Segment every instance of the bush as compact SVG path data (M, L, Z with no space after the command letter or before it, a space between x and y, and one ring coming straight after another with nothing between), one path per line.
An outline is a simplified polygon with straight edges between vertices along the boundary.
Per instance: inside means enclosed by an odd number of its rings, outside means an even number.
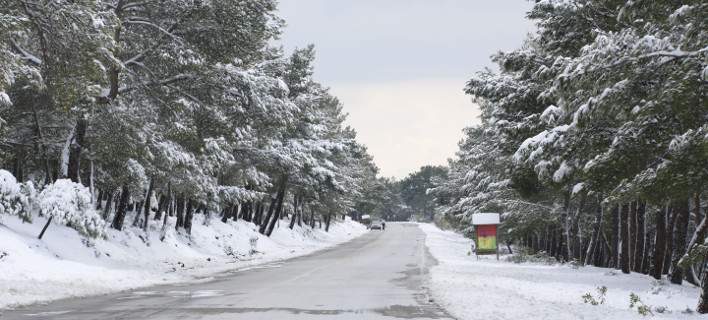
M653 315L652 311L651 310L651 306L649 306L643 303L638 295L634 293L630 293L630 307L631 309L635 309L636 307L636 311L642 316ZM663 312L658 311L661 313Z
M605 303L606 299L607 287L603 286L596 288L597 292L597 296L595 296L590 293L589 292L582 296L584 303L589 304L596 306Z
M24 222L31 222L32 216L32 204L36 195L36 191L32 182L22 183L17 182L16 178L9 172L5 170L0 170L0 215L14 215L19 216Z
M556 264L559 262L556 258L549 255L544 251L540 251L535 253L530 253L530 250L527 248L519 248L514 254L506 258L506 262L521 263L538 263L550 265Z
M80 184L75 183L67 179L61 179L46 187L39 195L39 202L40 214L53 219L52 221L58 224L63 224L76 230L83 235L94 238L104 235L105 223L101 216L93 209L89 189Z

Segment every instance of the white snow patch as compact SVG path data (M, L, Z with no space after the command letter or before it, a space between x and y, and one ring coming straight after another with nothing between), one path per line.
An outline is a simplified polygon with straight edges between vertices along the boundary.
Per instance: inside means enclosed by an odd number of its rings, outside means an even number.
M701 319L700 315L683 313L687 309L695 309L700 293L699 289L691 285L673 285L665 281L659 284L651 277L635 273L625 275L616 270L592 267L582 267L575 269L565 265L544 265L498 261L492 256L481 256L480 260L468 255L470 240L454 232L441 230L430 224L418 224L426 234L426 245L439 263L431 269L430 287L436 301L458 319L530 319L557 320L580 319L588 320L667 319ZM664 314L654 311L655 317L644 317L629 308L629 296L633 291L649 306L666 307ZM584 303L581 296L587 293L597 295L596 289L600 286L607 286L607 302L597 306Z
M566 161L563 161L560 166L555 172L553 176L553 181L557 183L561 182L563 179L572 173L573 169L572 167L568 165Z
M3 91L0 90L0 106L11 106L12 104L12 102L8 95Z
M579 183L575 184L572 190L572 195L575 195L581 192L585 187L585 183Z
M475 225L495 225L500 223L500 215L497 213L477 213L472 215L472 223Z
M205 227L202 214L194 217L191 237L174 230L174 217L170 218L165 239L160 241L161 222L151 220L147 234L139 228L126 227L123 231L106 229L107 239L88 240L74 230L64 226L51 224L42 241L36 238L47 219L40 217L35 218L33 223L24 223L16 216L5 216L0 226L0 309L64 298L103 294L153 285L210 279L208 275L262 264L307 254L348 241L367 232L365 226L350 220L333 222L329 231L296 226L291 231L288 227L288 219L283 219L270 238L259 234L254 224L242 221L223 223L218 219L213 219ZM257 253L251 257L248 253L251 248L248 240L257 236ZM218 295L218 292L205 291L193 293L201 297ZM150 295L149 290L134 293Z

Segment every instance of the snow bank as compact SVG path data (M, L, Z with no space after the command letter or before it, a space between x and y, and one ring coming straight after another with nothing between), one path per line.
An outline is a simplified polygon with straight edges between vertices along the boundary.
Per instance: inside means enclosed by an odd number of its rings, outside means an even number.
M88 239L68 227L52 224L41 241L36 238L47 219L38 216L33 223L24 223L16 216L5 216L0 226L0 308L4 308L56 299L100 294L153 285L206 279L216 273L303 255L350 240L366 232L366 227L350 220L333 222L328 233L323 230L295 226L294 230L289 230L287 219L282 220L270 238L260 235L255 225L242 221L223 223L216 218L209 221L207 226L201 215L195 217L191 236L175 232L173 219L164 240L160 241L160 222L151 221L148 234L137 228L127 228L122 231L106 229L106 239ZM257 253L250 255L250 240L257 236Z
M666 282L659 283L649 276L634 273L627 275L615 270L591 267L582 267L575 269L566 265L553 265L519 264L497 261L493 256L485 256L478 260L473 256L467 256L471 241L456 233L442 230L430 224L418 224L426 234L426 245L439 264L431 269L430 287L437 302L460 320L469 319L542 319L546 320L591 319L606 320L647 319L628 307L630 293L636 293L646 305L666 308L663 313L653 311L657 319L700 319L699 315L694 312L689 314L686 310L695 309L699 295L699 289L691 285L677 286ZM595 306L584 303L582 296L588 293L598 296L596 287L607 286L607 297L605 303Z

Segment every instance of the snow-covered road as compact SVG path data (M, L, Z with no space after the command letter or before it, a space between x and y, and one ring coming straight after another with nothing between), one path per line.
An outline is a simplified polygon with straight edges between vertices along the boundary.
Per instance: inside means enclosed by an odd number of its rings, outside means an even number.
M688 285L679 286L670 284L666 281L660 283L647 276L634 273L627 276L616 270L591 267L574 268L566 265L523 264L501 261L496 261L495 257L488 256L478 260L468 254L471 241L454 232L443 231L430 224L419 224L427 235L426 243L431 253L438 261L438 265L431 269L431 289L437 302L460 320L475 319L537 319L542 320L597 319L607 320L644 319L636 310L630 310L630 293L636 293L646 305L651 306L656 319L701 319L699 315L685 311L695 308L699 294L698 288ZM587 293L598 296L596 287L607 287L606 303L595 306L584 303L582 296ZM666 309L660 314L657 309Z
M428 268L433 262L425 249L425 235L415 224L407 223L398 224L390 223L384 231L372 231L347 243L306 256L282 262L267 264L252 269L226 273L206 282L159 286L105 296L60 301L46 305L37 305L5 313L0 319L106 320L113 319L244 319L299 319L451 319L448 315L430 300L424 284Z

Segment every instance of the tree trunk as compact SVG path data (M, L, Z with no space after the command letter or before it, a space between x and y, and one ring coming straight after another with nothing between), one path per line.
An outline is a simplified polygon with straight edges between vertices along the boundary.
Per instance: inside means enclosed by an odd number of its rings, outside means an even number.
M135 202L131 205L131 209L130 211L134 213L134 219L131 226L135 227L139 225L140 219L142 216L142 202L135 203Z
M659 208L655 214L656 235L654 249L653 260L653 264L652 275L655 279L660 280L663 272L663 268L665 255L666 245L666 212L664 208Z
M325 219L325 232L328 232L329 230L330 225L332 216L332 214L328 214Z
M151 206L151 199L153 191L154 185L154 179L151 179L150 181L148 190L144 206L144 213L143 211L144 218L143 227L142 225L143 230L147 230L150 212Z
M667 227L666 235L666 250L664 259L664 263L663 274L669 274L673 255L675 238L674 237L674 229L675 229L678 216L678 211L676 207L674 202L671 203L670 218L669 223Z
M256 207L253 213L253 223L256 225L261 225L262 223L263 217L263 213L265 209L265 206L264 206L262 201L258 201L256 204Z
M163 215L163 223L161 229L161 234L160 241L164 241L167 231L167 222L171 212L174 205L172 199L173 195L172 195L170 186L168 183L168 188L165 202L166 204L166 210Z
M654 226L652 223L652 216L647 213L651 211L646 203L643 203L645 221L644 223L645 229L644 236L644 245L642 261L642 273L647 275L651 274L652 266L651 260L652 258L651 253L654 252L654 245L653 241L656 237Z
M704 276L701 282L701 293L698 305L696 311L701 314L705 314L708 313L708 276Z
M551 241L550 234L549 226L546 225L542 232L543 234L541 243L541 247L546 251L546 253L550 252Z
M566 238L564 229L561 225L560 227L555 228L554 235L554 242L556 247L555 250L557 258L560 261L564 260L565 255L567 250L565 248L564 242L566 242L567 238Z
M676 284L682 284L683 276L683 270L678 265L679 260L683 257L686 252L686 239L689 220L689 204L688 199L683 199L676 202L675 208L677 211L677 216L674 240L674 248L672 256L670 282Z
M700 194L701 193L697 192L694 195L693 200L693 204L694 224L698 227L703 220L703 216L701 212Z
M268 212L260 225L259 231L260 233L265 235L268 225L274 213L277 201L277 195L275 198L271 198L271 200L270 204L268 208ZM277 218L276 218L272 220L277 220Z
M280 189L278 193L277 200L277 204L276 211L273 218L270 223L267 230L266 235L270 237L274 229L276 223L279 219L282 213L283 204L287 186L288 180L288 176L285 174L281 180L281 184Z
M220 219L222 223L225 223L228 219L230 216L232 211L233 205L229 205L222 208L220 215Z
M619 217L620 213L619 210L619 206L615 205L612 210L611 215L611 244L610 242L611 248L611 255L610 266L615 268L619 268L619 227L620 221Z
M601 267L612 267L612 262L613 256L612 258L613 250L610 243L610 242L607 238L605 232L601 230L602 241L606 257L605 256L605 260L602 260L600 264Z
M233 217L235 218L237 217L236 210L236 206L237 205L233 204L232 205L228 207L223 210L222 218L221 219L222 223L226 223L227 222L229 218Z
M296 221L296 217L298 214L298 196L294 196L293 199L293 213L290 221L289 228L292 230L294 227Z
M265 209L265 205L262 201L260 202L259 203L259 208L258 215L259 223L263 223L264 215L266 208Z
M629 204L628 227L628 246L629 266L630 270L635 270L634 264L636 259L635 254L636 254L637 218L637 203L638 202L634 201Z
M622 272L627 274L630 273L629 258L630 258L629 251L629 246L630 240L629 236L628 219L630 207L628 204L623 204L621 207L620 223L621 237L620 265Z
M604 259L608 256L607 252L607 248L604 233L602 229L600 230L593 254L593 258L592 263L595 266L600 267L604 267Z
M113 201L115 191L108 191L107 199L104 211L103 212L103 218L104 220L108 220Z
M122 189L121 194L116 213L112 222L111 227L117 230L122 230L123 225L130 196L129 190L127 186L123 186Z
M76 183L80 183L80 162L81 152L83 148L85 135L88 125L88 121L83 114L78 117L75 127L74 134L71 140L68 163L67 176L72 181Z
M184 206L185 208L184 201L185 203L184 198L180 197L178 197L175 203L176 207L176 223L175 228L177 231L180 227L184 227Z
M569 244L573 249L569 252L573 254L569 259L576 259L582 264L582 235L579 224L580 217L585 206L586 198L587 197L585 193L580 195L580 200L578 206L575 211L575 214L572 220L570 228L572 242Z
M96 206L96 210L101 210L102 208L102 203L104 196L104 191L99 189L97 201Z
M248 222L252 222L254 217L254 210L253 203L254 202L250 201L246 204L248 205L248 210L246 211L241 210L242 213L243 211L243 214L241 214L240 218ZM238 212L239 211L234 211L234 213Z
M38 239L42 239L45 233L53 218L53 216L49 216L48 220L47 221L41 231L39 235L38 234Z
M210 224L211 218L211 212L207 206L208 202L205 202L198 207L201 209L196 211L198 214L199 210L204 216L203 222L202 224L206 226L207 226Z
M696 228L687 248L687 253L692 256L692 251L695 250L697 245L704 243L708 230L708 221L704 215L703 219ZM684 272L689 272L688 267L693 265L689 262L679 261L679 267L682 268ZM700 279L694 274L691 272L688 274L692 283L700 283ZM702 262L701 267L704 265ZM700 275L701 270L699 270Z
M163 212L166 211L166 207L168 206L167 200L167 196L163 194L161 194L159 199L158 202L158 208L156 214L155 212L154 220L155 220L159 221L162 217Z
M193 216L193 204L191 199L187 200L187 204L184 223L184 227L187 233L191 235L192 222Z
M638 201L636 204L636 209L635 213L636 217L636 229L634 247L634 257L633 270L636 272L643 272L643 264L645 253L645 230L644 219L646 208L644 202Z
M590 240L586 254L585 258L584 265L589 265L593 258L596 250L595 249L599 240L601 225L602 227L603 207L601 201L598 196L598 206L596 214L595 221L593 228L593 233Z
M573 257L571 235L571 230L570 203L571 193L567 192L565 196L563 213L561 215L561 221L563 228L565 239L565 249L563 252L564 256L564 260L567 261Z

